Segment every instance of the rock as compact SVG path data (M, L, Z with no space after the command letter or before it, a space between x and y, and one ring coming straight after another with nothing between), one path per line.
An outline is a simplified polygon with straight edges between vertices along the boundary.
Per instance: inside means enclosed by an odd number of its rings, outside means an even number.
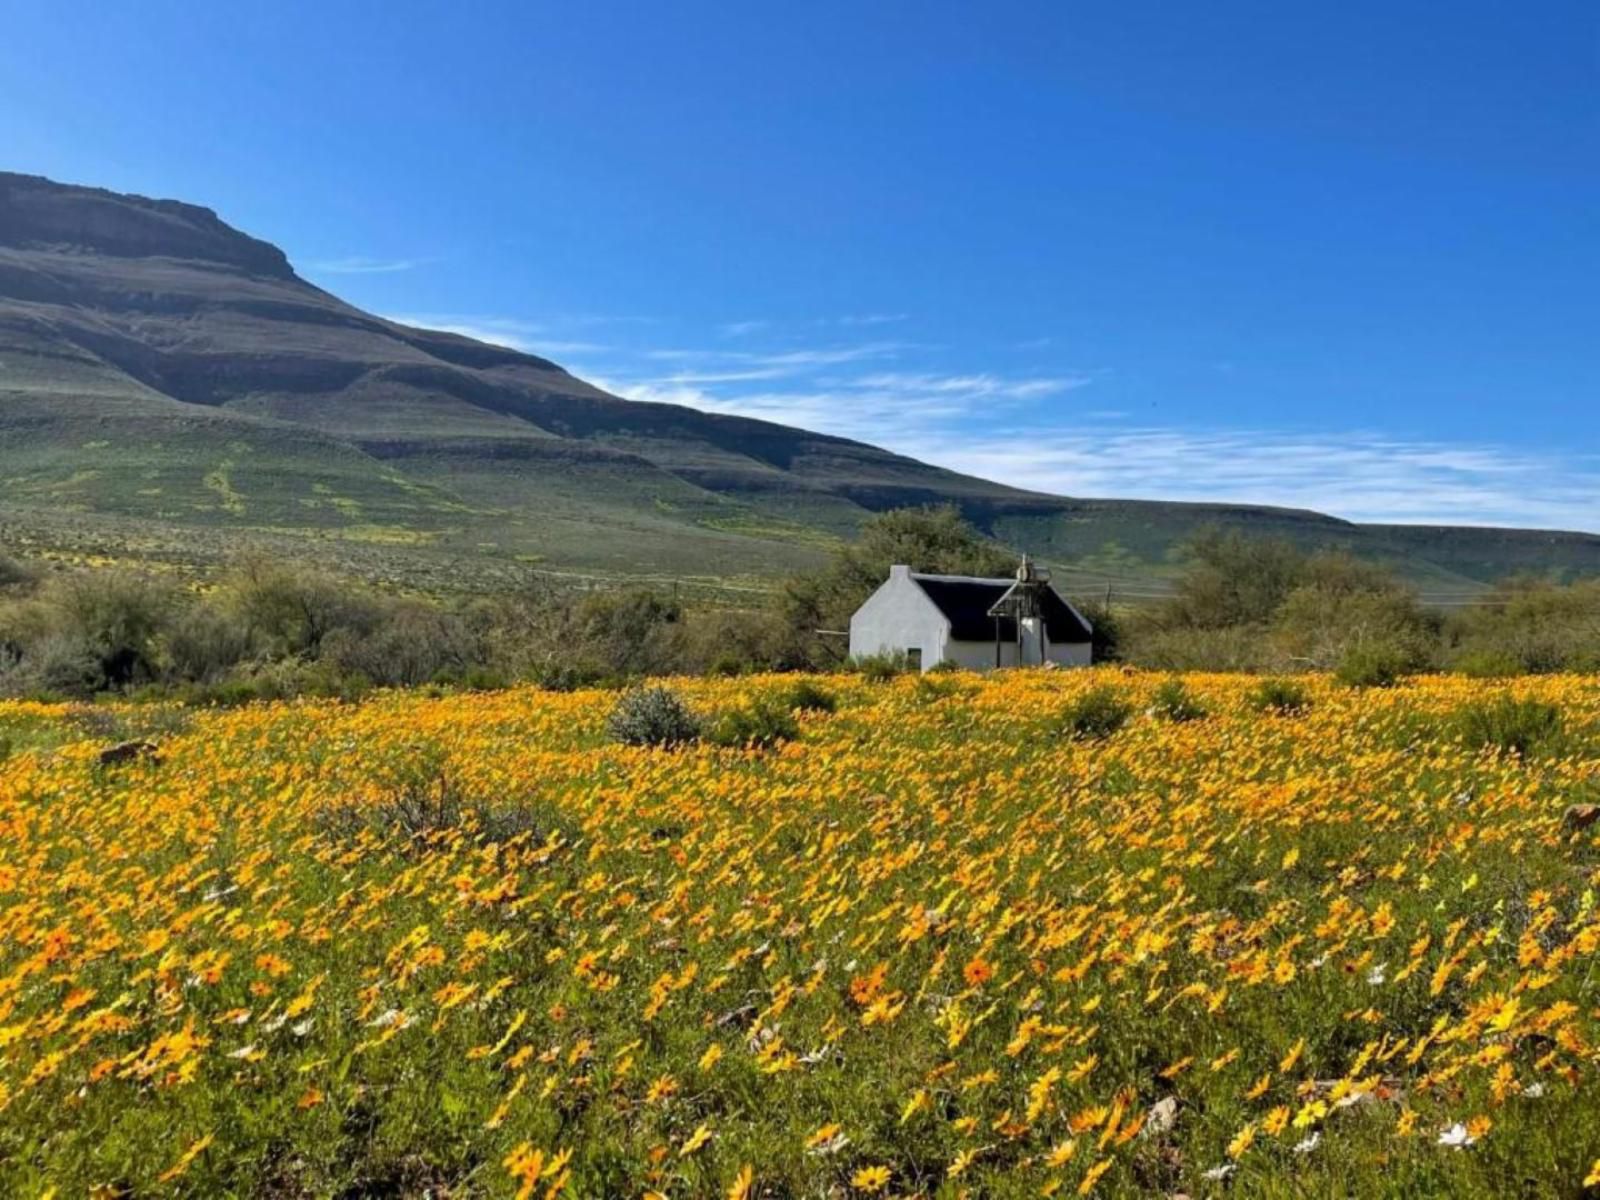
M111 747L101 752L98 758L99 766L106 767L121 765L141 759L149 759L156 763L160 762L155 744L143 741L129 741Z
M1590 803L1568 805L1564 815L1564 825L1569 830L1576 831L1586 829L1600 821L1600 804Z
M1158 1137L1171 1130L1177 1120L1178 1102L1175 1096L1168 1096L1156 1102L1147 1112L1144 1124L1139 1134L1143 1137Z

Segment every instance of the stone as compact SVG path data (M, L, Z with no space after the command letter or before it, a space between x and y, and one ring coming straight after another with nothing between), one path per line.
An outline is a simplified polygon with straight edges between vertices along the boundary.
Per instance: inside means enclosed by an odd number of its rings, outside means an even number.
M1588 803L1570 805L1565 811L1564 824L1567 829L1575 831L1586 829L1600 821L1600 804Z
M143 759L149 759L158 763L157 748L155 744L143 741L129 741L108 748L100 753L98 760L100 766L104 767L117 766Z

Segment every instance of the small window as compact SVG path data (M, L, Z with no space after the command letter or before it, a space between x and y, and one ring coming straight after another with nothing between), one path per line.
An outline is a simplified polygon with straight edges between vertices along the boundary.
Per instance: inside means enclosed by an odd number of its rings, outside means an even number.
M920 671L922 668L922 649L918 647L907 648L906 655L907 665L909 669Z

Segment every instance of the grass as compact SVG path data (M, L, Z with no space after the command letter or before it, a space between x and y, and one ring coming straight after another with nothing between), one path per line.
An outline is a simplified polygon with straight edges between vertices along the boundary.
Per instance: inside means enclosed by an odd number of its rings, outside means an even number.
M1504 684L1423 676L1396 690L1294 678L1310 703L1290 722L1252 708L1248 678L1196 675L1177 680L1206 720L1165 720L1162 675L1035 671L976 677L929 704L916 677L806 679L836 703L804 713L802 736L758 753L701 745L662 750L607 742L612 692L378 695L362 703L299 702L195 713L0 704L0 824L0 1195L515 1195L622 1196L809 1196L1267 1196L1577 1196L1596 1156L1600 833L1563 824L1567 801L1594 795L1594 754L1485 754L1461 741L1458 713L1507 700L1553 707L1578 751L1600 712L1596 680L1561 676ZM671 683L696 713L722 713L803 682L763 677ZM1053 738L1061 714L1107 694L1130 709L1112 737ZM155 719L162 760L99 771L98 750ZM1439 1142L1458 1123L1471 1145Z

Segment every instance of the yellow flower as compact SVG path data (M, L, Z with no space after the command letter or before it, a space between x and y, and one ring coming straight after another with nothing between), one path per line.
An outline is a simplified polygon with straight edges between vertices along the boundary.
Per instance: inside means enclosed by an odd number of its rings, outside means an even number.
M1052 1168L1066 1166L1073 1158L1077 1147L1076 1140L1068 1139L1055 1145L1046 1156L1045 1165Z
M708 1123L702 1123L695 1130L684 1142L677 1153L680 1158L688 1157L700 1149L711 1140L712 1135Z
M1088 1196L1098 1181L1113 1165L1113 1159L1106 1158L1093 1165L1086 1173L1077 1190L1078 1196Z
M167 1183L183 1175L197 1157L214 1142L214 1133L208 1133L195 1141L188 1147L174 1164L159 1176L159 1182Z
M875 1194L884 1190L890 1181L891 1171L887 1166L875 1165L861 1168L851 1176L851 1186L857 1191L867 1194Z
M823 1125L813 1132L806 1140L804 1144L807 1149L814 1149L833 1140L841 1131L842 1127L839 1123L833 1122Z

